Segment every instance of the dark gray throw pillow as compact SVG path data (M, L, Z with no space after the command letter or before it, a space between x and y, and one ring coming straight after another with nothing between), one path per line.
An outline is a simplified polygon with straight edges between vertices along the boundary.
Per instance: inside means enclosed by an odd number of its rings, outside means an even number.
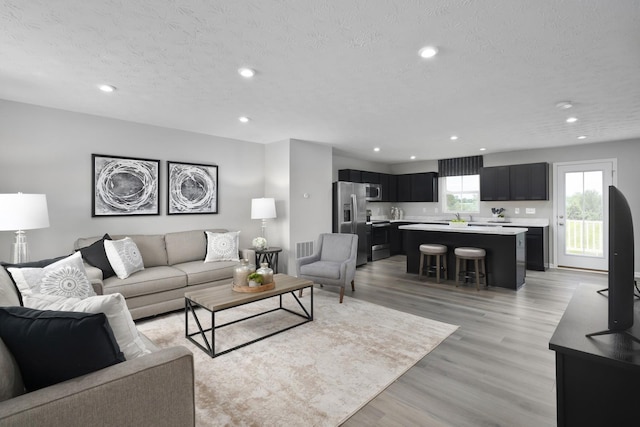
M113 332L104 313L93 314L80 312L44 311L20 307L0 307L0 336L15 359L21 373L26 390L32 391L105 368L126 360L114 337Z
M114 276L116 275L109 261L105 251L104 242L106 240L112 240L109 234L105 234L101 239L86 247L80 249L82 257L85 261L91 265L100 269L103 275L103 279Z

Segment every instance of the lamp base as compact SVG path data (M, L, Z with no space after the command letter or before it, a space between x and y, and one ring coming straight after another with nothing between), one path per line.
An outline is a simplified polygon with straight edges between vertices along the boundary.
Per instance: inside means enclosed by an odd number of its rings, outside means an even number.
M24 263L29 261L29 255L28 246L26 238L25 231L19 230L15 232L16 235L14 243L12 243L11 252L11 262L15 264Z

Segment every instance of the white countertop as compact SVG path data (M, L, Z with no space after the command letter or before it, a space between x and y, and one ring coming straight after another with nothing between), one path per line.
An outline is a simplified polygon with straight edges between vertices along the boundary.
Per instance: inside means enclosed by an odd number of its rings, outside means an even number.
M506 235L514 235L526 232L528 228L494 226L474 226L472 225L460 227L453 227L449 225L439 224L413 224L409 225L405 225L397 227L401 230L428 231L453 232L483 234Z
M549 226L549 220L541 218L508 218L503 222L495 222L490 218L478 218L472 220L469 225L499 226L502 225L512 227L542 227ZM409 216L401 220L391 220L391 223L404 222L413 223L446 224L450 223L446 218L440 217L413 217Z

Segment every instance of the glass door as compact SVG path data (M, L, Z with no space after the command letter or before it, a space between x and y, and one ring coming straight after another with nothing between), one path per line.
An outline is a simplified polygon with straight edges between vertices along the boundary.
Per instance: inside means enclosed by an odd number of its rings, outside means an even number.
M572 163L557 166L556 194L557 198L556 234L557 244L557 260L558 266L599 270L608 270L608 188L612 183L613 161L608 161L589 163Z

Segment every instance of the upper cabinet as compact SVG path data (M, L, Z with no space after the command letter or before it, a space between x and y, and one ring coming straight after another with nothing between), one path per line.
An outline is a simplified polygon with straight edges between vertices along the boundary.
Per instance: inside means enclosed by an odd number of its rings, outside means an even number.
M412 174L396 175L373 172L348 169L342 169L338 171L338 177L340 181L380 184L382 189L382 201L389 202L438 202L438 174L434 172L429 172Z
M505 201L510 200L510 166L500 166L498 167L484 167L480 169L480 192L482 201Z
M549 170L549 163L535 163L533 164L528 164L514 165L510 166L510 188L511 200L548 200Z
M526 164L481 168L480 178L481 201L534 200L548 200L549 172L549 167L548 163L534 163L532 164Z

